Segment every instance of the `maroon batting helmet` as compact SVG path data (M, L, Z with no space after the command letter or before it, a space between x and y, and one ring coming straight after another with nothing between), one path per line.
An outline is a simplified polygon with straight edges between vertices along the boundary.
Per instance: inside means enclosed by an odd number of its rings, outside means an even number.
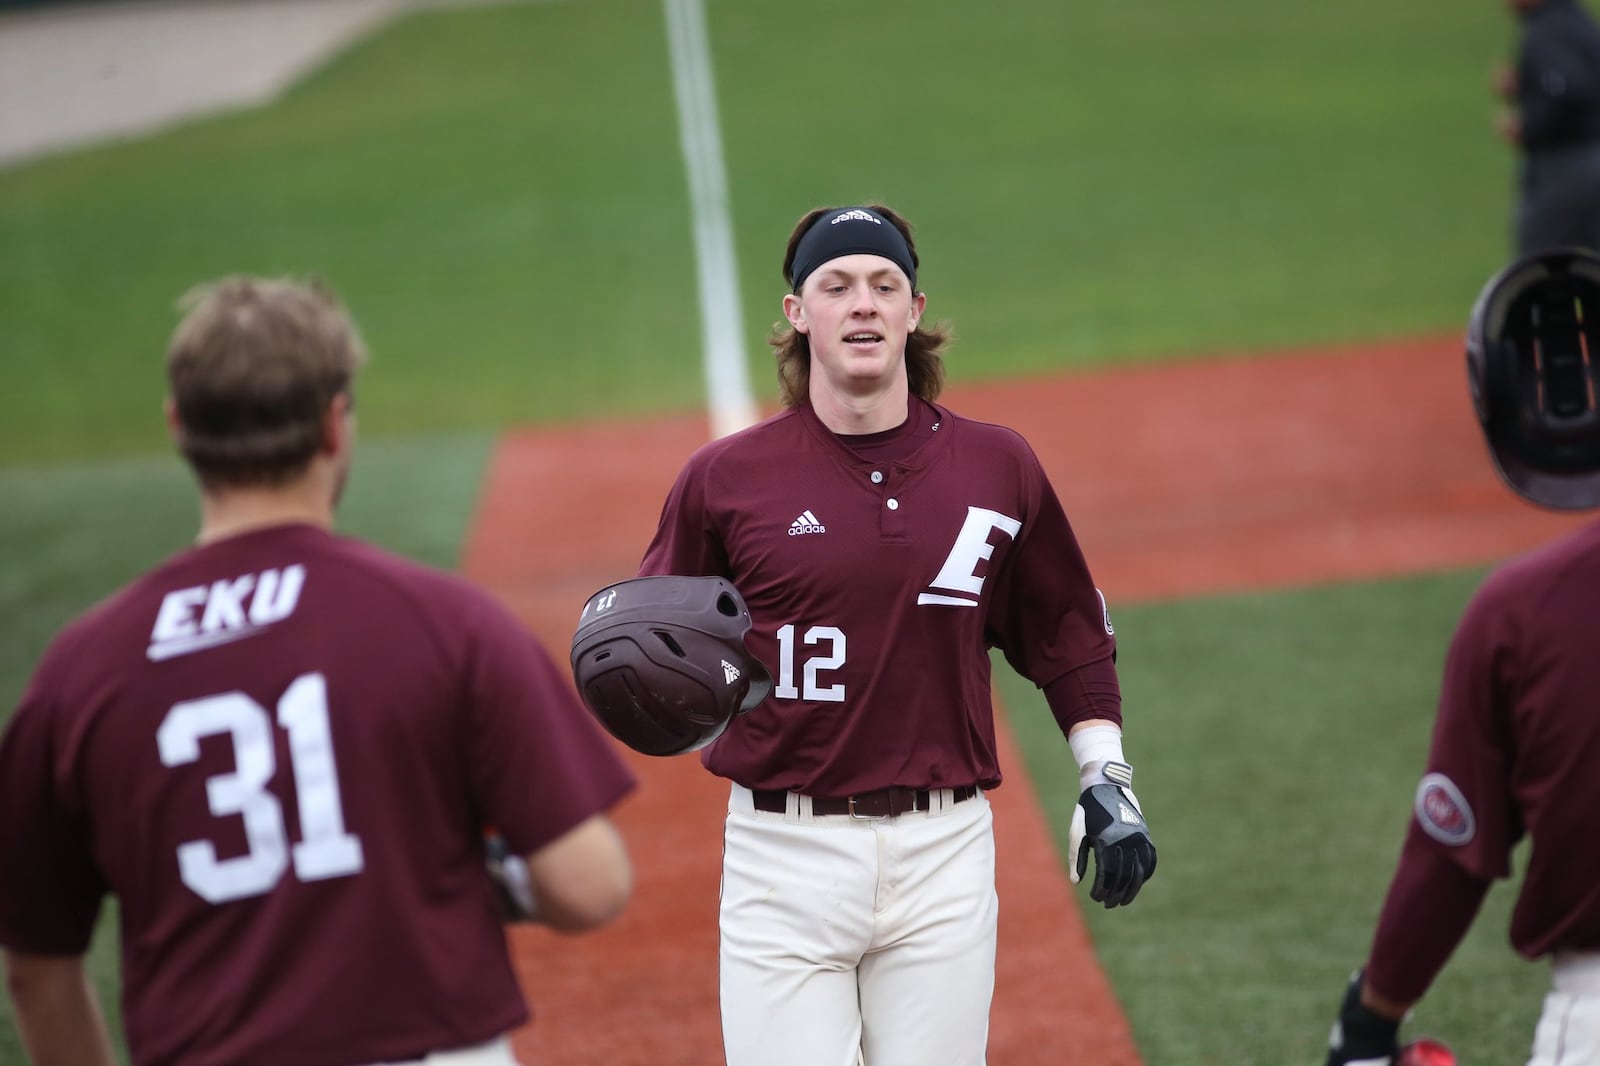
M1556 248L1525 255L1504 268L1487 283L1473 306L1466 343L1467 366L1473 403L1492 458L1504 481L1518 494L1537 504L1558 510L1600 507L1600 414L1596 401L1600 374L1600 255L1581 248Z
M573 639L570 661L578 691L593 714L614 737L642 754L661 756L681 754L702 748L720 736L734 717L758 705L772 689L771 676L763 664L745 649L744 636L753 624L744 601L732 584L719 577L660 576L630 579L603 588L587 600Z

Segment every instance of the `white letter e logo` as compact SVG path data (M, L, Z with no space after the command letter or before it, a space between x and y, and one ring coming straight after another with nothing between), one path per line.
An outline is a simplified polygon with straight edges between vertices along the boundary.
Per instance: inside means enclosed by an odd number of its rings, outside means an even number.
M922 605L942 605L975 607L982 590L983 580L974 573L980 562L991 558L995 547L989 540L991 533L997 529L1014 539L1021 528L1021 522L997 511L970 505L964 524L941 569L927 591L919 594L917 604ZM941 590L965 595L943 595L930 590Z

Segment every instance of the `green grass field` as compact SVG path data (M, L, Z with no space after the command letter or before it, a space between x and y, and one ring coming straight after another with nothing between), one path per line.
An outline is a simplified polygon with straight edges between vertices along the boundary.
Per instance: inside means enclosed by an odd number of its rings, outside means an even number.
M638 0L573 1L413 15L348 53L270 106L0 172L0 342L8 388L0 444L0 608L11 621L0 650L0 708L11 707L50 632L119 583L184 544L196 526L191 490L160 429L160 360L178 296L195 282L229 271L320 273L347 296L376 355L362 387L363 445L343 528L444 566L454 563L494 429L515 423L697 407L702 401L692 245L660 4ZM957 324L954 379L1457 330L1473 294L1505 250L1511 158L1489 133L1488 67L1507 49L1511 29L1495 6L1365 1L1307 7L1253 0L1071 6L1024 0L998 8L949 2L785 5L708 2L753 380L774 396L763 336L777 314L781 249L794 219L816 203L885 198L917 222L931 312ZM1163 854L1161 873L1131 912L1090 915L1092 931L1150 1066L1317 1061L1345 975L1364 953L1420 764L1444 640L1476 573L1140 608L1119 613L1132 756ZM1511 1062L1526 1048L1544 975L1505 949L1502 890L1416 1019L1481 1062ZM1071 804L1070 753L1025 684L1003 688L1036 778L1063 827ZM0 1066L23 1062L10 1024L0 1024ZM115 984L105 935L94 963L103 990Z

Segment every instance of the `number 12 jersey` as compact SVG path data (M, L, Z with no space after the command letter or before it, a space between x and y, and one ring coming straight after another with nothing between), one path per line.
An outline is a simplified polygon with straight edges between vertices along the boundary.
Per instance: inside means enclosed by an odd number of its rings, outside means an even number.
M833 433L803 404L697 450L682 470L666 501L640 574L723 575L741 591L754 619L748 647L770 668L776 683L770 699L738 720L701 756L709 770L749 787L838 797L892 785L915 787L996 786L1001 777L995 750L989 647L998 647L1015 670L1044 688L1062 728L1090 717L1120 721L1110 620L1060 502L1034 453L1018 433L912 398L907 423L887 433L858 439Z

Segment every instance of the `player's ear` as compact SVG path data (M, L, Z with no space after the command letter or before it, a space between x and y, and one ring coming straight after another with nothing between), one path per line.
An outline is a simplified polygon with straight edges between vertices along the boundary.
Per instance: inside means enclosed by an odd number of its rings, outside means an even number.
M783 302L783 311L792 328L797 332L803 334L807 333L809 328L806 319L802 302L799 296L793 293L784 295Z
M914 332L924 312L926 304L926 294L918 290L914 295L908 318L909 328Z
M322 422L322 437L321 450L329 454L337 454L350 449L353 444L355 430L351 399L348 393L341 392L335 395L324 414Z

